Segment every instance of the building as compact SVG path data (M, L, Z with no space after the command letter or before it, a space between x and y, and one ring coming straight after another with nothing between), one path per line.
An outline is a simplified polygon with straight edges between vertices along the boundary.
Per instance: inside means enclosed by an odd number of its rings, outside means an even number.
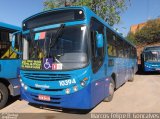
M142 28L146 25L148 21L145 22L133 25L130 27L130 32L134 34L136 33L136 31L140 30ZM158 18L157 21L160 22L160 18Z
M142 52L144 47L149 46L160 46L160 41L159 43L145 44L141 44L140 46L136 46L137 50L138 60L139 65L141 60L140 57L140 56ZM142 29L147 23L148 21L145 22L133 25L130 27L130 33L131 33L135 34L138 30ZM157 21L160 22L160 18L158 18Z
M142 23L134 25L131 26L130 31L131 33L135 34L137 30L138 31L139 30L146 25L146 22Z

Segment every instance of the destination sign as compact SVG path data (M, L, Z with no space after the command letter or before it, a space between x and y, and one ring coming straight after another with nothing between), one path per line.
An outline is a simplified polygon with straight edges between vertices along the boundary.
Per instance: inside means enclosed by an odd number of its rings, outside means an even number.
M67 9L69 10L65 9L67 10L55 10L47 12L44 12L40 14L34 16L28 19L23 22L23 30L31 29L39 27L53 24L57 24L67 22L71 22L83 20L85 19L84 11L81 9Z
M41 69L41 67L42 61L40 60L23 60L22 63L21 67L23 68L30 69Z

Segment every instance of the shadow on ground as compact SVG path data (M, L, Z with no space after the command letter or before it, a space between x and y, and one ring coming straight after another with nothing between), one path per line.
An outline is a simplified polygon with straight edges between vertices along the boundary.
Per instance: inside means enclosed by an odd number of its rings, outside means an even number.
M87 114L93 109L87 110L73 109L62 108L50 106L45 105L41 105L30 103L29 104L29 105L34 106L36 108L44 109L49 111L53 111L66 113L69 114L67 113L72 114Z

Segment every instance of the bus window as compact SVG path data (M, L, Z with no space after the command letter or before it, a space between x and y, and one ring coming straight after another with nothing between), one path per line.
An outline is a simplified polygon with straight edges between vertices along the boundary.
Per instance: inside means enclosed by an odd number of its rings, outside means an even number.
M14 52L12 51L11 46L11 40L10 42L11 33L13 33L13 31L10 31L1 29L0 32L0 50L1 50L0 54L0 58L3 59L11 59L18 58L18 55ZM18 42L20 41L16 41L15 47L17 51L19 47L18 43L19 44Z
M0 31L0 49L1 49L0 56L1 58L6 58L9 57L9 53L11 52L8 50L7 49L9 49L10 46L10 41L9 41L9 33L7 31L3 31L2 30ZM8 53L5 52L8 51ZM6 55L5 54L6 54ZM5 55L5 56L4 55Z
M125 58L129 58L130 56L130 48L131 46L125 42L124 43L124 56Z
M108 46L107 44L108 48L108 55L111 56L116 57L117 56L116 47L116 42L113 34L110 30L109 32L109 29L105 30L107 31L106 35L107 33Z
M104 46L106 45L103 45L103 48L97 48L96 43L96 34L97 32L101 34L103 34L103 38L104 36L104 27L98 20L94 19L92 19L91 22L91 29L90 27L91 31L91 39L92 53L92 64L93 62L92 67L94 74L99 69L103 62L104 52Z
M123 51L124 47L124 43L121 39L116 37L116 44L117 56L121 58L125 57L124 56L124 49Z

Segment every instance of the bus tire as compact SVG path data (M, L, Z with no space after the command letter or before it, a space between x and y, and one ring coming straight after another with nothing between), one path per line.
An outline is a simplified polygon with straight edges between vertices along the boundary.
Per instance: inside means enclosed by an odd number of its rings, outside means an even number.
M6 104L8 100L8 95L9 97L8 93L9 94L7 87L2 83L0 83L0 109L2 109Z
M108 102L112 101L114 95L115 87L115 83L113 79L111 79L109 85L109 96L104 99L104 102Z
M134 80L134 70L132 70L131 78L128 80L131 82L135 81Z

